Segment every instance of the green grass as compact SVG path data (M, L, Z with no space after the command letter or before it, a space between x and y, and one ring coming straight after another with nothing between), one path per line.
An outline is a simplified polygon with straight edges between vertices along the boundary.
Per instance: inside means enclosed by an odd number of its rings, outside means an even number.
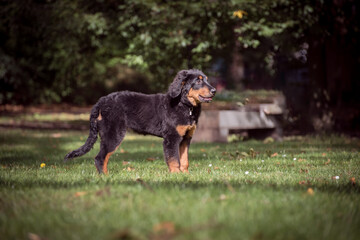
M190 174L169 174L163 160L161 138L128 135L117 152L109 159L109 176L98 176L92 161L99 148L99 143L86 155L67 163L62 162L65 153L82 145L88 132L67 132L16 130L0 129L0 239L7 239L82 239L307 239L357 239L360 235L360 189L358 183L360 175L360 165L359 140L336 136L326 137L302 137L266 144L260 141L252 141L223 144L192 144L190 150ZM45 163L46 167L40 168L41 163ZM356 184L352 183L351 178L355 178Z

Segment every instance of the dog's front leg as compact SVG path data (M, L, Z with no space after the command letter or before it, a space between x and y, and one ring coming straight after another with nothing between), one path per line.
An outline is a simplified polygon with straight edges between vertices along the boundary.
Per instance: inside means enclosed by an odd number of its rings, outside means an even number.
M189 163L188 158L188 152L191 140L192 139L188 137L184 137L180 144L180 168L181 172L188 172Z
M165 138L164 139L163 145L164 153L165 160L168 166L170 172L180 172L180 167L179 150L179 146L181 139L181 137L177 135L172 135Z

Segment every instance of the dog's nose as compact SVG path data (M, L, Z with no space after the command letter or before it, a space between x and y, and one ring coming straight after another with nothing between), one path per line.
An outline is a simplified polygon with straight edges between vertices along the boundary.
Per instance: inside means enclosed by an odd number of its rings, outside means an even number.
M216 88L212 88L210 91L211 94L214 95L216 94Z

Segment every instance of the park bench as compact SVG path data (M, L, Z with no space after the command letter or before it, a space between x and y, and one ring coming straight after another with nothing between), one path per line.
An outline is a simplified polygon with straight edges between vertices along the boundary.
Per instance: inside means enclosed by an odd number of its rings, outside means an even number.
M276 140L280 140L282 136L282 126L281 122L282 116L285 110L285 97L281 95L273 98L271 103L251 103L240 106L235 104L215 105L215 107L205 106L199 119L197 130L193 137L193 141L198 142L227 142L230 134L245 134L251 137L263 138L270 137ZM255 133L253 135L249 133Z

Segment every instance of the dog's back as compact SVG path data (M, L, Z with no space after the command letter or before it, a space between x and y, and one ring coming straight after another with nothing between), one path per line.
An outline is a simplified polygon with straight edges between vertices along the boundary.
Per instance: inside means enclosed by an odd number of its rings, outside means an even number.
M109 120L116 124L122 124L131 129L139 133L156 135L157 136L161 136L162 126L162 121L165 117L166 111L163 111L168 108L167 98L165 94L153 94L149 95L145 94L127 91L118 92L112 93L104 97L99 100L99 106L104 125L107 125Z

